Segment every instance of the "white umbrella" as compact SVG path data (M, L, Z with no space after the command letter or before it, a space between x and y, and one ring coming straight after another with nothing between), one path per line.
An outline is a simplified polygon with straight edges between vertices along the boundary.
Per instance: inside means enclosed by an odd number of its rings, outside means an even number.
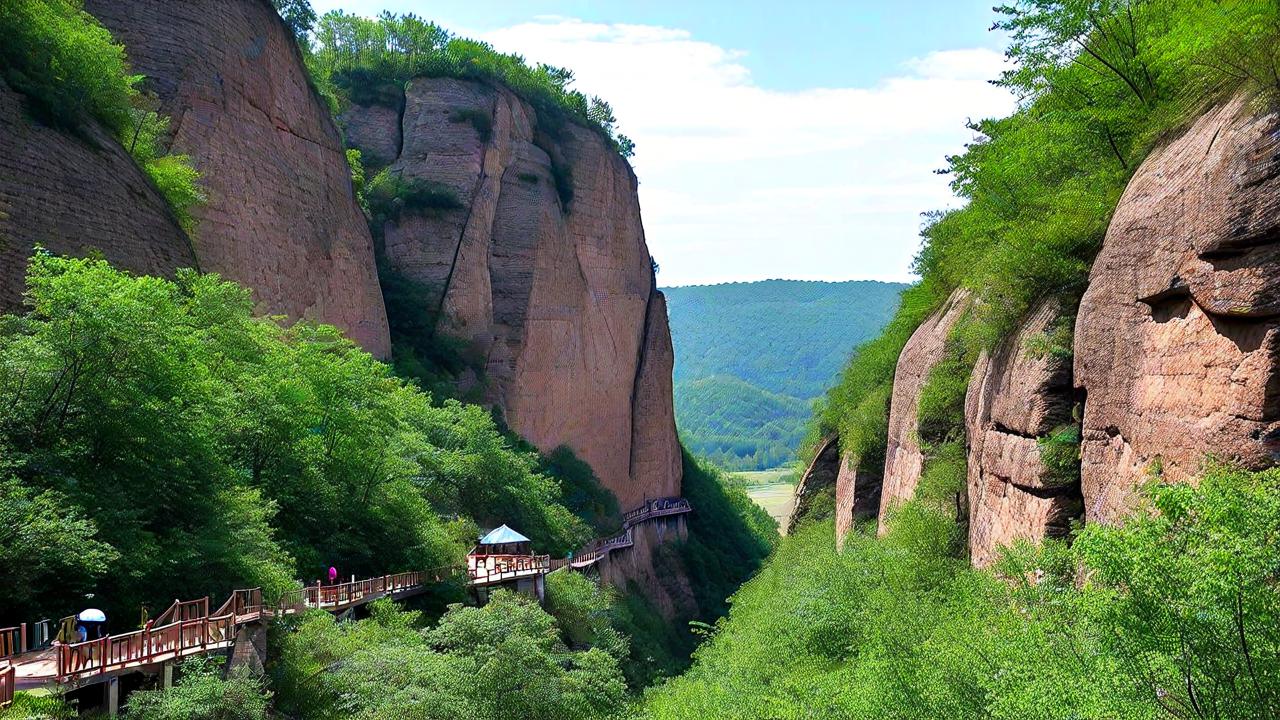
M104 612L98 609L89 608L83 611L77 616L80 621L89 622L106 622L106 616Z

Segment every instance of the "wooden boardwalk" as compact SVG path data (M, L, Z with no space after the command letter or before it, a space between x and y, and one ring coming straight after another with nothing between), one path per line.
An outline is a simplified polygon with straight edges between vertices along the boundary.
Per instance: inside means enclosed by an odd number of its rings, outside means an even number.
M327 586L310 584L287 592L273 602L264 602L261 589L235 590L222 605L211 611L208 598L175 602L140 630L77 643L56 643L34 650L28 648L27 625L0 629L0 709L10 704L15 691L56 686L71 689L102 682L129 672L153 672L178 659L231 649L241 627L273 617L283 617L315 609L340 613L382 598L403 599L423 592L427 586L457 574L464 566L454 565L421 572L406 572ZM682 498L653 499L624 515L622 535L593 542L571 559L553 560L547 555L471 555L465 568L470 586L486 587L527 578L536 578L558 568L586 569L612 551L633 546L632 528L655 518L691 512L690 504ZM39 635L47 642L50 629L45 622Z

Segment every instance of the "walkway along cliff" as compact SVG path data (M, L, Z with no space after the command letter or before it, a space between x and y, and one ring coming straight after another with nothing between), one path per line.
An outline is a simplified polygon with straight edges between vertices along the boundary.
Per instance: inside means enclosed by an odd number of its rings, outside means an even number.
M66 690L101 685L108 716L117 716L121 699L120 678L137 673L161 676L163 688L172 685L174 664L194 655L227 654L227 673L244 664L261 673L266 661L265 622L315 609L344 614L383 597L395 600L411 598L465 570L466 584L482 604L496 587L532 594L543 601L546 573L597 570L604 576L613 575L619 582L633 577L637 569L660 575L662 570L653 568L648 539L656 537L658 542L668 533L682 537L687 534L686 516L693 510L686 499L675 497L649 500L624 515L624 534L614 538L599 539L566 560L536 554L528 539L505 525L482 538L464 565L447 566L328 585L306 585L266 600L261 588L234 590L222 605L211 611L209 598L175 602L136 631L75 643L57 642L51 621L0 629L0 709L11 703L16 689L55 688ZM616 564L629 562L632 567L617 569Z
M1137 489L1151 475L1174 481L1193 478L1209 455L1256 470L1280 464L1280 199L1280 114L1257 111L1241 96L1210 109L1150 154L1131 180L1116 209L1078 309L1049 298L1030 310L1016 333L979 358L972 372L964 409L968 488L954 498L956 510L967 527L970 558L977 567L992 563L1000 546L1067 535L1073 521L1111 523L1132 510ZM973 301L959 289L912 334L899 358L890 407L883 479L834 452L835 438L825 444L800 482L802 504L835 479L837 545L859 518L883 517L895 504L914 497L927 454L921 447L917 417L920 392L931 369L944 358L950 333ZM1067 348L1035 348L1075 326ZM1064 437L1069 454L1053 454Z

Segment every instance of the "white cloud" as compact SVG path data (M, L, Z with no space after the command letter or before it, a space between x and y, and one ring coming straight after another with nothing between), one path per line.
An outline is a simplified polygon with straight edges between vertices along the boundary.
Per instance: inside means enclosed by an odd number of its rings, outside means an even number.
M1005 114L1014 108L1011 96L988 83L1004 68L1001 54L983 48L941 51L907 62L900 72L870 87L816 88L793 91L766 89L755 84L740 52L698 40L684 30L645 25L599 24L566 18L545 18L477 35L501 50L575 70L577 88L611 101L623 131L637 142L636 167L650 248L662 266L661 283L669 285L778 277L833 279L864 277L907 279L909 261L918 244L919 212L955 204L944 178L931 173L971 138L965 120Z

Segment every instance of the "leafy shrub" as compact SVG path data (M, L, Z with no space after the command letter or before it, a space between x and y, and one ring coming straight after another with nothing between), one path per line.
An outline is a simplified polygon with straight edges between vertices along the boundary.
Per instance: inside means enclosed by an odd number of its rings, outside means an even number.
M1045 478L1046 482L1053 485L1063 486L1079 482L1081 461L1080 452L1081 438L1080 427L1076 422L1057 427L1047 435L1036 439L1040 454L1040 461L1047 471Z
M600 483L590 465L578 458L568 446L559 446L545 457L540 467L543 472L557 478L561 485L562 504L595 530L596 537L607 537L615 534L622 529L622 515L616 497Z
M129 696L125 710L125 720L267 720L269 696L258 679L253 677L245 670L232 674L227 680L222 678L221 663L209 658L196 656L184 661L179 667L180 677L172 688L159 690L140 690Z
M627 657L629 650L628 639L613 626L613 609L617 600L615 591L598 583L579 573L566 570L549 574L546 579L546 611L554 617L565 642L572 650L599 648L620 660Z
M917 498L939 501L950 501L958 494L966 492L967 484L967 459L965 445L963 439L950 439L929 449L916 492Z
M443 184L418 178L406 178L400 173L387 168L381 171L368 183L365 194L372 221L399 221L404 213L428 213L459 209L464 207L453 189Z
M342 718L422 717L441 720L464 717L474 720L589 718L611 717L622 711L627 691L615 657L601 648L573 651L563 643L557 621L529 598L498 590L483 608L452 606L432 629L416 632L417 618L385 603L375 603L371 619L341 624L319 612L302 619L296 632L278 635L279 650L272 665L273 686L278 687L277 708L286 715L323 720Z
M36 574L62 569L75 574L67 589L90 583L110 616L133 617L140 603L156 607L178 597L222 596L231 586L282 589L334 565L344 574L368 575L458 563L478 524L513 523L545 552L564 553L593 533L562 504L559 482L540 471L538 455L513 448L485 409L452 401L436 403L330 328L301 322L286 329L270 318L255 318L249 291L215 276L183 271L175 281L125 275L102 261L60 259L42 253L31 260L28 278L29 313L0 319L0 393L0 453L16 481L0 484L17 521L36 513L21 542L52 543L74 556L50 553L23 571ZM74 598L18 592L0 594L7 616L62 616L74 609ZM0 555L24 562L28 549L0 539Z
M1090 525L1071 543L1011 547L999 565L1000 576L972 569L954 550L962 540L949 516L923 503L909 503L896 510L883 537L870 528L851 533L843 553L834 552L831 524L807 525L785 539L766 567L734 596L730 616L719 623L688 673L646 692L642 717L664 720L683 718L830 717L905 720L919 718L1022 720L1029 718L1107 718L1122 720L1191 717L1272 717L1280 699L1280 639L1274 631L1280 600L1274 586L1280 555L1280 470L1255 473L1213 466L1197 484L1153 485L1146 490L1151 512L1138 512L1120 526Z
M964 403L972 367L973 360L954 347L948 350L947 356L930 370L919 392L917 429L921 444L925 447L941 444L961 437L964 429Z
M344 152L350 169L353 192L358 204L367 216L371 213L365 193L366 177L361 151L353 148L349 148Z

